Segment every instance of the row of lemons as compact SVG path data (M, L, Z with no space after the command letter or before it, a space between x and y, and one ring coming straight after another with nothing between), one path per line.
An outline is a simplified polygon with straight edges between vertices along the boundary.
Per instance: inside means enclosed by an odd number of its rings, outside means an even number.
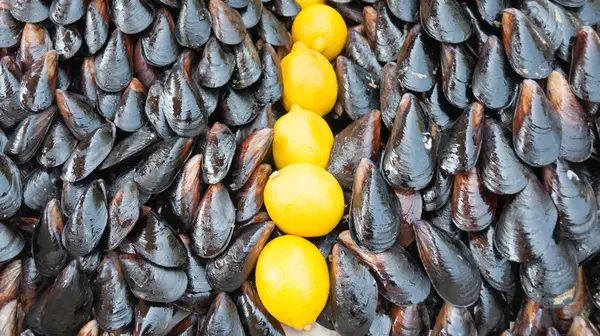
M266 309L279 321L300 330L309 330L326 304L329 293L329 274L326 261L315 245L303 237L316 237L326 235L339 223L344 211L344 199L342 189L336 179L326 170L334 139L331 129L322 117L330 111L336 102L338 89L335 72L330 62L340 54L346 42L347 30L344 20L336 10L323 4L323 0L299 0L302 10L295 19L292 28L293 46L290 53L281 60L283 91L282 101L287 113L274 124L273 155L277 170L270 177L264 190L264 203L271 218L280 230L287 234L271 241L264 247L258 259L255 274L256 287L260 298Z

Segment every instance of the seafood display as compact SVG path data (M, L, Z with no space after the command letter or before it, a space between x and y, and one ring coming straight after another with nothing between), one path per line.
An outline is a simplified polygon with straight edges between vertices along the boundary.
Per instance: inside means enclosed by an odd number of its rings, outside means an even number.
M308 332L314 322L343 336L466 335L537 335L600 336L600 0L0 0L0 336L143 336L234 336L285 335L288 326ZM318 115L319 125L301 117L283 127L281 117L308 112ZM299 236L278 259L283 237ZM324 27L304 25L312 18ZM298 300L296 289L310 293ZM331 35L313 33L330 28ZM295 316L307 313L307 322Z

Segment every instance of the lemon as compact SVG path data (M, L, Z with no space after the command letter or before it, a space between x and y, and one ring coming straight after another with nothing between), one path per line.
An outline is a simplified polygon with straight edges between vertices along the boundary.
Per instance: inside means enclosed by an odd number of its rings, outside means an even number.
M334 176L324 169L308 163L296 163L288 166L272 174L266 184L264 194L264 202L269 215L279 229L286 233L306 237L316 237L326 235L339 223L344 211L344 199L342 189Z
M291 164L298 163L310 163L325 169L327 167L330 153L334 140L333 134L325 120L315 113L301 108L297 105L293 105L290 111L276 122L274 126L273 153L275 164L279 170Z
M298 236L286 235L274 239L265 246L260 254L256 265L255 276L257 291L261 301L269 313L278 320L299 330L309 330L326 304L329 292L329 277L327 264L317 247L307 240Z
M330 61L334 60L342 51L345 45L347 36L347 28L343 18L336 10L329 6L322 4L316 4L302 9L295 19L292 28L292 36L293 42L301 41L314 50L324 55Z
M298 3L301 7L303 9L309 6L317 4L324 4L327 2L324 0L297 0Z
M285 110L289 111L294 103L302 108L312 111L322 116L328 113L333 107L337 99L338 89L335 72L331 64L323 55L309 48L302 42L297 42L293 46L289 54L284 57L281 62L281 66L283 87L283 95L282 99Z

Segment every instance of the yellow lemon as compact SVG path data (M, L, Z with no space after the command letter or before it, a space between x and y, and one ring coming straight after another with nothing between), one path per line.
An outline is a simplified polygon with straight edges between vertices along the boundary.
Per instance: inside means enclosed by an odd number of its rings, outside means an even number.
M308 163L296 163L288 166L272 174L266 184L264 194L264 203L270 217L283 232L304 237L316 237L326 235L338 224L343 215L344 209L344 199L342 189L334 176L324 169Z
M323 168L327 168L330 153L334 140L333 134L325 120L315 113L301 108L297 105L293 105L290 111L276 122L274 126L273 153L275 164L277 169L281 169L291 164L298 163L310 163Z
M331 64L324 56L309 48L303 42L298 42L293 45L291 52L282 59L281 65L283 88L283 95L282 100L285 108L288 112L294 103L303 108L314 112L322 116L328 113L333 107L337 99L338 89L335 72Z
M302 41L310 48L324 55L330 61L334 60L341 52L345 45L347 36L347 28L343 18L336 10L329 6L322 4L318 4L303 8L301 12L296 17L292 26L292 36L293 42Z
M298 3L301 7L303 9L309 6L317 4L324 4L327 2L324 0L297 0Z
M256 266L255 278L258 295L268 312L281 322L300 330L309 330L326 304L329 292L329 277L327 264L317 247L307 240L298 236L286 235L274 239L267 244L260 253Z

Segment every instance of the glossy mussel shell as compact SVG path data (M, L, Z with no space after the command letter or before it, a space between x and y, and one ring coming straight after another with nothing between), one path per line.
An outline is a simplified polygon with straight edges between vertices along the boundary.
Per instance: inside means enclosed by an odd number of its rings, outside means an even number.
M234 194L234 201L236 209L236 222L243 222L251 219L258 214L264 203L264 190L272 172L272 167L268 164L260 164L254 171L244 186Z
M553 324L553 318L551 309L543 307L528 297L525 297L521 306L521 308L515 321L513 328L514 335L546 335Z
M600 70L597 65L600 58L600 38L597 32L590 27L584 26L578 30L573 46L572 53L572 58L569 76L569 80L573 91L579 98L594 102L600 102Z
M139 192L136 183L130 180L123 185L115 194L110 201L108 208L108 223L106 227L103 246L104 245L105 250L113 250L121 243L133 228L137 222L140 215L140 210L139 206L140 198Z
M70 182L75 182L80 181L94 172L109 154L112 149L115 139L116 133L114 125L110 124L106 124L91 133L78 144L65 163L63 167L61 178L65 181Z
M273 129L269 128L263 128L252 133L245 138L238 146L228 175L230 180L229 189L236 191L243 187L250 177L251 174L265 157L273 139Z
M204 1L198 0L183 0L181 10L180 10L175 29L175 35L178 43L185 47L196 49L205 44L211 35L212 21L210 13L206 7Z
M200 153L191 157L182 168L168 192L167 198L163 208L162 214L170 225L178 232L186 232L194 222L201 199L202 173L203 158Z
M13 47L19 43L21 35L23 28L23 23L18 20L14 18L10 11L11 3L13 1L3 1L0 5L0 48L6 48Z
M381 170L386 181L395 188L419 190L427 186L434 174L435 162L434 157L436 141L431 131L421 104L417 97L407 92L402 97L390 136L383 154L381 165Z
M245 335L243 327L235 305L232 299L225 293L220 293L213 301L205 317L201 327L200 335L211 336L227 335L234 336L243 336Z
M241 43L233 46L232 48L236 63L230 84L233 89L243 89L255 83L260 78L262 71L261 64L261 60L257 50L252 40L248 34L245 35Z
M463 307L469 306L478 300L481 281L478 268L468 248L465 244L432 225L428 221L417 220L414 224L416 239L420 257L432 283L439 295L454 306Z
M149 88L144 109L146 117L156 132L161 138L166 139L174 136L175 134L172 130L167 121L163 111L160 107L160 98L163 88L161 81L157 81Z
M84 96L68 91L59 90L56 91L56 103L62 119L72 135L79 140L83 140L85 138L102 125L102 118L96 112L93 102ZM64 133L65 132L59 129L56 136L60 135L68 138L68 135L62 135ZM64 155L64 153L56 153L60 154Z
M284 46L289 44L291 40L290 34L287 30L285 24L277 16L264 6L263 7L261 13L260 20L257 25L257 29L260 36L264 41L274 46Z
M503 296L484 281L480 289L479 300L472 309L473 318L477 329L478 335L497 335L509 328L509 321L508 310L506 309L507 303Z
M233 73L235 65L235 57L225 46L221 46L220 42L215 37L211 37L203 48L202 54L195 69L195 76L201 85L206 87L213 88L221 87L227 83L231 77Z
M366 334L375 318L378 294L376 281L365 265L360 262L359 258L355 255L346 247L337 242L333 247L331 255L331 268L330 272L331 286L331 293L330 298L331 312L334 323L335 329L342 334Z
M498 291L507 292L511 292L515 289L515 285L519 285L515 281L517 273L512 264L500 254L494 245L494 239L496 230L494 224L481 231L469 233L469 247L474 260L482 275L486 282Z
M10 13L16 20L29 23L35 23L43 21L48 18L49 12L49 8L50 2L46 0L15 0L10 2Z
M422 302L421 304L406 306L392 306L390 310L390 315L392 323L391 334L396 335L416 336L429 334L431 322L429 314L425 306Z
M439 164L441 169L450 174L460 174L468 171L474 166L478 159L481 150L483 125L483 118L484 106L478 102L475 102L467 107L441 141L439 152Z
M0 114L4 115L5 120L2 121L10 125L11 125L24 118L30 113L21 106L19 98L21 80L23 75L19 66L14 58L10 56L5 56L0 59ZM12 119L12 123L8 123L8 119Z
M429 280L425 272L407 251L399 245L395 245L385 251L378 253L369 252L362 249L354 243L350 236L350 232L345 231L340 234L339 239L342 243L354 253L368 266L377 282L379 292L389 301L396 305L402 306L415 304L424 301L429 294L431 287Z
M0 223L0 246L1 250L0 257L0 262L5 262L10 260L17 256L21 252L25 246L25 240L23 236L17 229L7 225Z
M103 50L96 54L94 61L94 69L96 84L102 90L108 92L117 92L126 88L133 77L133 71L131 62L132 50L131 42L127 36L120 29L115 29L106 44Z
M562 21L568 19L563 17L562 12L559 7L549 0L529 0L521 2L519 8L529 19L535 25L548 37L553 51L558 50L563 41L563 26Z
M435 84L438 65L438 60L435 43L425 33L421 25L415 25L409 32L398 56L397 63L397 75L400 85L405 89L417 92L424 92L430 90Z
M160 140L159 136L154 131L150 126L145 126L120 141L114 146L109 154L99 167L100 170L115 166L124 166L131 162L142 154L144 150L145 150Z
M161 335L168 331L170 320L174 319L173 312L173 307L170 305L155 304L141 300L139 300L135 308L135 313L133 329L133 336L152 335Z
M130 236L130 240L137 253L148 260L157 265L165 267L179 267L186 263L187 256L186 249L184 245L177 234L164 219L153 211L150 211L138 220L137 227L140 231L134 230Z
M397 19L395 19L392 13L393 9L381 3L380 4L376 13L374 32L374 36L372 42L375 55L378 61L383 62L391 62L396 60L404 43L406 36L407 26L403 27L400 24ZM418 1L410 0L408 2L416 2ZM396 2L406 2L408 1L393 1ZM405 12L404 7L401 12Z
M20 171L16 164L8 157L4 154L0 152L0 219L5 219L13 216L20 208L22 201L22 183ZM11 259L14 256L10 256Z
M144 112L146 97L146 92L142 83L138 79L133 78L127 88L124 90L115 112L114 121L115 126L124 131L129 132L134 132L143 127L146 123L146 118Z
M208 6L212 19L212 26L215 37L224 44L233 45L241 43L245 35L246 31L242 18L238 12L224 3L222 0L210 0Z
M228 172L232 162L236 147L235 137L232 131L224 124L217 122L213 126L208 133L204 151L204 163L202 167L202 179L208 184L215 184L220 182L224 179Z
M241 285L239 295L237 295L235 299L242 324L246 333L251 335L256 334L278 336L284 336L285 333L279 321L276 320L266 309L261 302L256 289L252 283L246 281Z
M94 54L100 50L108 38L109 30L109 16L107 3L103 0L93 0L89 2L86 12L85 21L85 26L83 34L83 40L85 41L85 45L90 54Z
M56 107L51 107L37 114L32 114L21 121L13 131L6 144L4 152L14 159L14 163L21 164L27 162L32 158L40 147L52 123L53 118L56 113Z
M460 229L464 231L479 231L490 225L495 216L497 201L497 197L486 189L482 183L480 171L476 165L469 171L455 176L452 201L452 219L454 224Z
M599 331L597 326L596 326L587 318L583 316L576 316L573 321L569 329L568 328L567 336L586 335L595 336L600 335L600 331Z
M144 0L110 0L108 2L110 10L110 17L119 30L127 34L137 34L150 26L154 18L155 12L151 5Z
M397 70L397 66L395 62L390 62L385 64L381 71L380 86L380 107L383 123L390 131L393 127L393 123L395 119L402 95L401 90L398 84L396 76Z
M474 336L478 335L474 319L469 311L465 308L453 305L449 302L444 302L444 303L438 315L432 331L432 336L453 335L457 335Z
M379 80L375 74L371 73L344 56L337 56L335 69L338 86L338 97L344 110L352 120L357 120L373 110L374 109L379 109Z
M441 58L442 88L445 96L450 103L458 108L465 109L469 104L471 89L471 80L475 64L475 60L470 53L466 46L443 43L441 49Z
M42 57L33 63L28 71L25 72L21 80L19 99L22 107L32 112L39 112L45 110L53 103L57 84L57 66L58 60L56 51L50 50Z
M425 30L431 36L438 41L448 43L459 43L463 42L471 35L472 29L470 20L464 8L457 1L439 0L420 0L420 15L421 21Z
M42 275L50 277L57 276L68 260L68 254L61 242L61 236L63 232L64 224L59 201L53 198L46 206L43 211L39 222L35 228L32 244L32 252L37 268Z
M390 191L388 186L374 163L368 159L362 158L356 170L352 192L352 196L350 208L350 220L349 225L351 235L356 244L369 251L378 252L386 250L395 244L400 228L400 223L398 220L400 213L400 205L397 198Z
M179 45L175 38L175 23L173 17L169 11L163 7L157 11L155 18L151 27L143 33L140 39L141 51L148 63L154 66L161 67L174 63L179 53Z

